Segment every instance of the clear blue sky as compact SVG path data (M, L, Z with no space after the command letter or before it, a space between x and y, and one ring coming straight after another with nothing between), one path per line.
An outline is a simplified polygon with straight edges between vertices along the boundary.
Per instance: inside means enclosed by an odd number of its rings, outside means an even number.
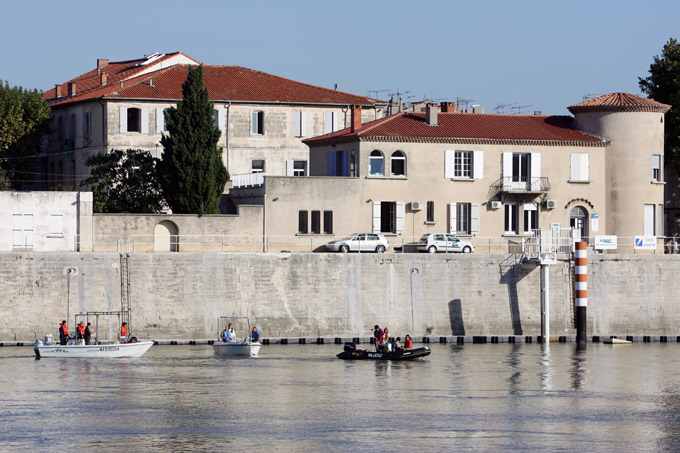
M646 76L654 55L659 55L670 37L680 38L680 1L581 0L563 1L397 1L346 0L338 1L230 1L122 0L114 1L3 1L3 18L0 30L0 78L14 85L45 90L94 68L97 58L107 58L112 61L134 59L150 53L181 51L207 64L244 66L300 81L331 88L337 83L340 90L367 96L369 90L386 90L376 95L385 99L394 91L410 92L411 100L444 100L469 99L491 113L499 103L523 107L521 113L569 114L565 107L582 101L585 95L623 91L639 95L638 76ZM517 109L506 108L505 113L516 113Z

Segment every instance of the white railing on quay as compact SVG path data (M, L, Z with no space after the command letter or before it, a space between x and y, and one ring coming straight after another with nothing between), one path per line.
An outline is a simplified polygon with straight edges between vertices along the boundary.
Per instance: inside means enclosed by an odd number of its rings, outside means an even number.
M102 235L96 234L94 235L76 235L74 242L74 251L87 252L116 252L120 253L123 249L122 245L122 241L120 237L116 235Z

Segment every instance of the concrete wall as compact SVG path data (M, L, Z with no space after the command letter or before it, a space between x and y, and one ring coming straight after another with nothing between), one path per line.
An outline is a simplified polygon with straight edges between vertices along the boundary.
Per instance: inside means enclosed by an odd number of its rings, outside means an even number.
M133 335L158 339L187 339L214 338L216 316L247 313L268 338L311 336L369 336L374 323L389 327L393 335L425 336L427 327L434 327L432 335L536 335L540 334L539 291L539 268L516 266L512 255L402 255L159 253L129 255ZM3 295L0 322L0 340L29 341L50 332L56 335L59 322L67 317L72 328L74 312L117 310L120 306L120 256L115 253L1 253L0 258L0 289ZM589 264L588 335L680 335L679 262L678 256L592 255ZM566 261L550 267L551 335L573 335L570 272ZM100 327L102 334L114 335L113 326Z

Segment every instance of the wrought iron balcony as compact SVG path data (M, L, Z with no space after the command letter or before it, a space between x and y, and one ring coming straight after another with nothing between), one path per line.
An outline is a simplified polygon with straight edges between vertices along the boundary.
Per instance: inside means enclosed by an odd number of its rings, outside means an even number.
M510 176L508 177L502 177L492 184L490 188L490 195L492 197L499 193L545 193L549 191L551 187L549 182L548 177L530 177L532 178L522 177L519 178Z

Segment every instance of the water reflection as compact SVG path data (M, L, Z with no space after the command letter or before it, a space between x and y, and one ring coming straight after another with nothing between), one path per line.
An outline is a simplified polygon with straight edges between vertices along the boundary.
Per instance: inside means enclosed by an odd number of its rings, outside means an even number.
M680 451L680 361L676 359L678 345L635 344L623 349L591 344L586 352L571 344L431 345L432 356L412 362L344 361L336 359L337 345L268 346L257 360L216 357L209 346L153 347L142 360L60 359L35 361L23 348L1 348L0 399L0 444L3 450L59 450L73 447L90 450L122 448L130 450L187 450L346 451L428 449L433 451L466 450L501 451L554 450L621 451Z

